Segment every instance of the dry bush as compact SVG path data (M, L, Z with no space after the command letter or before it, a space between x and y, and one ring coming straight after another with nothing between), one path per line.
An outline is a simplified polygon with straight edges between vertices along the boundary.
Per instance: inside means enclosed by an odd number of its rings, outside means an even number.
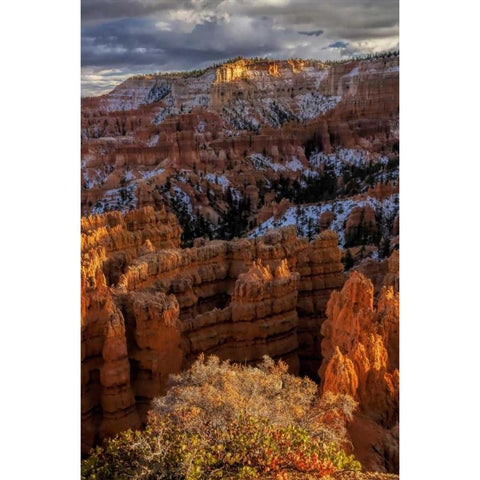
M318 398L316 383L288 374L287 367L283 362L276 363L268 357L257 367L237 365L222 361L215 357L205 359L202 355L188 371L172 377L172 385L166 396L154 400L146 430L142 432L127 432L97 448L83 464L82 478L99 479L116 478L205 480L209 479L290 478L289 475L308 474L317 479L342 469L359 470L361 465L352 456L348 456L341 448L346 440L345 422L351 417L356 404L351 397L331 394Z
M202 354L189 370L171 377L171 387L166 396L156 399L153 403L152 414L163 417L167 415L185 430L193 432L205 432L206 428L222 428L239 418L258 418L267 419L273 425L283 427L293 425L303 428L315 437L320 436L323 443L333 442L341 444L347 441L345 425L350 420L357 405L351 396L328 393L319 398L316 384L307 378L300 378L288 373L288 367L282 360L277 363L265 355L262 363L256 367L233 364L227 361L221 362L215 355L205 359Z

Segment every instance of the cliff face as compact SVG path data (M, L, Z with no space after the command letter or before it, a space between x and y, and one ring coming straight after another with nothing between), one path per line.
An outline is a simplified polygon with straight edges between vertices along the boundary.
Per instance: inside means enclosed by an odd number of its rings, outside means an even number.
M392 287L394 292L399 292L399 250L394 250L390 256L381 261L377 261L369 258L362 261L355 269L357 271L369 279L374 284L374 295L377 300L383 287Z
M86 453L96 439L112 435L122 429L140 427L140 420L135 407L135 401L130 382L130 367L127 351L125 321L119 309L115 304L105 282L103 274L98 271L95 289L87 288L82 280L82 359L81 384L82 438L82 452Z
M323 389L335 392L341 392L346 389L360 402L361 408L388 426L397 421L398 410L396 406L398 391L399 299L391 287L382 287L376 310L373 305L374 293L373 283L361 274L355 271L351 275L341 291L332 293L327 306L327 319L322 326L322 353L323 359L319 374L323 381Z
M199 75L147 75L127 80L108 95L82 100L82 214L101 213L112 209L126 211L147 206L158 208L168 205L185 218L182 225L208 222L211 234L234 202L242 202L247 211L242 233L263 222L266 214L277 215L274 204L283 191L278 184L288 179L292 201L297 193L308 197L308 185L315 177L318 182L325 169L314 156L319 151L332 154L343 148L374 155L395 155L398 144L398 56L330 65L309 61L262 61L244 60L209 69ZM390 171L375 171L374 184L398 178ZM365 185L350 183L341 195L359 193ZM338 188L348 183L345 172L335 170ZM350 165L344 158L337 158L338 165ZM378 163L380 158L372 158L367 162ZM325 185L319 183L318 190L323 192Z
M81 229L81 278L82 376L82 452L93 444L96 438L111 435L122 429L139 426L140 421L130 380L131 372L127 340L128 325L108 285L115 283L128 263L146 249L172 247L178 246L180 229L174 215L168 213L164 210L155 212L150 207L122 216L121 212L111 212L106 215L82 218Z
M299 325L298 336L300 345L299 356L301 367L300 373L308 375L314 379L318 378L316 373L320 365L320 327L326 317L325 313L328 299L333 291L342 287L344 280L340 259L341 253L338 247L338 237L334 232L326 230L315 237L309 247L300 254L297 268L300 274L300 282L297 309L299 317Z
M322 390L350 394L359 402L360 413L356 421L356 428L360 430L373 421L378 434L372 437L364 437L364 442L379 442L387 449L383 459L367 459L370 468L383 469L388 462L388 469L398 470L398 434L396 441L391 438L398 422L399 394L399 294L394 292L393 286L383 286L375 309L374 304L374 287L371 281L355 270L350 276L340 292L336 291L331 296L327 305L327 320L322 324L321 332L324 337L322 341L322 362L319 372L322 382ZM391 441L384 440L388 436ZM386 457L392 457L387 462Z
M325 307L329 294L344 283L336 233L325 231L312 242L297 237L294 227L274 230L259 238L228 241L197 242L197 246L189 249L178 249L180 230L172 215L146 208L123 215L117 212L82 219L82 447L84 452L99 439L129 427L137 427L144 418L151 399L163 393L168 375L188 366L201 352L240 362L257 362L266 354L286 361L294 373L305 372L313 375L320 364L319 329L325 318Z

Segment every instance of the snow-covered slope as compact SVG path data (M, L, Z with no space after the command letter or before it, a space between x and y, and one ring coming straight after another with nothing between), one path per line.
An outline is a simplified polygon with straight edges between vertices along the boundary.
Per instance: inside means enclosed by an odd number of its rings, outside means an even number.
M314 205L299 205L290 207L277 221L272 216L251 232L249 233L248 237L255 237L263 235L270 229L293 225L297 227L299 235L307 237L311 236L318 228L318 221L321 214L325 212L332 212L335 216L333 221L329 228L334 231L339 235L339 244L343 247L345 243L345 223L352 209L357 206L361 207L368 205L372 207L378 217L382 219L382 228L392 224L399 211L399 198L398 194L394 194L382 201L372 197L367 197L362 200L357 200L350 198L325 202Z

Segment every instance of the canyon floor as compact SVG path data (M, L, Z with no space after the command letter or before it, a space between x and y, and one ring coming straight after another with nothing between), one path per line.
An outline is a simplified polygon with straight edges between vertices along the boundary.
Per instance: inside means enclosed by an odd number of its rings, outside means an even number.
M188 369L201 353L245 364L258 364L265 355L288 364L290 373L315 380L319 393L350 394L358 404L358 410L348 427L351 450L369 473L335 473L333 479L396 478L385 473L398 473L399 425L399 55L391 53L331 64L299 59L280 61L240 59L200 71L131 77L107 95L82 99L81 164L82 173L81 266L82 304L82 455L106 437L144 426L152 400L168 392L169 376Z

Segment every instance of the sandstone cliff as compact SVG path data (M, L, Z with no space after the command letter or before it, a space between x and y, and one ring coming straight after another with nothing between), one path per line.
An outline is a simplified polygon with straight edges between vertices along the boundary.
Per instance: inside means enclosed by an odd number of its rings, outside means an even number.
M398 469L398 434L392 433L398 424L399 392L399 294L394 292L393 286L383 286L375 309L374 304L374 287L371 281L358 272L353 271L341 291L333 292L327 305L327 319L322 325L322 362L319 372L323 391L351 394L359 403L360 410L355 423L354 432L367 428L376 430L377 434L364 437L363 442L381 443L385 451L383 458L370 458L366 460L369 468L382 469Z
M140 426L152 399L164 392L168 375L186 367L202 352L241 362L258 362L265 354L287 361L293 373L305 372L314 375L320 364L319 331L325 317L325 306L331 292L343 285L343 278L337 234L325 230L313 242L297 237L294 227L271 231L262 237L229 241L204 241L189 249L178 249L180 229L171 214L147 208L125 214L114 212L82 219L82 448L84 452L99 439L126 428Z
M83 217L81 224L81 284L82 368L82 452L92 445L96 438L111 435L119 430L140 425L140 421L131 384L131 367L128 350L127 337L128 326L126 326L124 317L108 285L116 282L126 265L146 249L172 247L178 246L180 230L174 216L162 210L157 212L149 207L123 216L120 212L113 212L100 216Z

